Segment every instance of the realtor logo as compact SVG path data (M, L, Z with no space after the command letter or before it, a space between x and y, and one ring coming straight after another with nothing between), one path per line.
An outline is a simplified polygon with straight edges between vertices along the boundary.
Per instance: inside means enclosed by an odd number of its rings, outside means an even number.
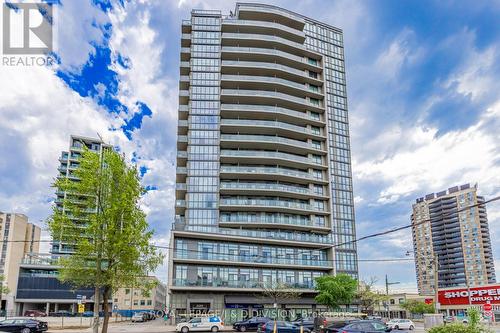
M9 55L32 54L41 54L46 55L53 51L53 34L52 30L53 8L51 4L45 3L3 3L3 55Z

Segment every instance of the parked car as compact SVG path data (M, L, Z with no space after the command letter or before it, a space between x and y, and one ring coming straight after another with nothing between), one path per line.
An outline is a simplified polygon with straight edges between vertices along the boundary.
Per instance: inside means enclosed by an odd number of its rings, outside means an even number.
M146 314L142 312L135 312L131 319L132 322L142 322L146 321Z
M246 320L240 321L235 322L233 325L233 329L240 332L251 331L257 331L259 327L259 325L263 324L270 320L272 320L266 317L253 317L251 318Z
M0 321L0 331L3 332L31 333L43 332L48 330L47 322L40 321L32 319L9 319Z
M261 326L262 332L271 333L275 332L274 331L274 326L276 323L276 331L279 333L299 333L301 332L301 328L300 326L290 322L284 321L277 321L271 320ZM303 331L304 333L308 333L312 331L304 326Z
M290 323L292 323L299 326L303 326L303 327L308 329L312 331L314 328L314 318L310 317L311 318L300 318L295 320Z
M176 332L186 333L190 331L206 331L217 332L224 329L223 323L219 316L214 316L212 317L203 317L193 318L186 322L179 323L176 327Z
M351 323L359 321L358 319L344 320L340 320L332 322L329 326L328 326L322 329L324 333L337 333L342 332L342 328L346 326Z
M347 333L369 333L384 332L388 332L392 331L392 329L378 320L360 320L350 323L345 326L340 328L338 332Z
M27 310L24 312L24 316L27 317L43 317L47 316L46 312L45 311L35 310Z
M402 329L409 330L413 330L415 329L415 325L411 320L407 319L392 319L386 324L391 328L397 330Z
M50 311L49 316L58 317L72 317L76 316L76 314L72 312L65 310L59 310L61 311L51 312Z

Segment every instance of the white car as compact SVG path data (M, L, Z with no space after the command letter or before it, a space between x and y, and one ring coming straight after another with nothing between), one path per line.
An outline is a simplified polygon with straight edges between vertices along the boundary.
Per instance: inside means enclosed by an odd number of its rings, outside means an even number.
M194 318L186 322L181 323L177 324L176 328L176 332L187 333L190 331L204 331L217 332L223 330L224 326L222 320L216 316L211 317L202 317Z
M400 329L413 330L415 329L415 325L411 320L407 319L392 319L386 324L392 329L398 330Z
M144 322L145 320L145 313L141 312L138 312L134 313L131 319L132 322Z

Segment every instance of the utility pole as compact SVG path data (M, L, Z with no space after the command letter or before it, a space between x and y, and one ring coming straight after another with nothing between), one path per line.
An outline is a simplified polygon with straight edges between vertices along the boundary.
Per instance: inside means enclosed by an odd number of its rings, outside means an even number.
M385 278L386 294L388 297L389 293L389 286L391 285L400 284L400 282L389 282L388 276L386 273ZM390 300L388 300L387 306L388 318L391 318L390 311Z
M434 254L433 258L434 278L434 282L435 302L434 301L435 308L435 313L438 313L439 309L438 303L439 301L439 297L438 299L439 293L439 285L438 287L439 280L439 276L438 272L439 266L438 258L437 254Z

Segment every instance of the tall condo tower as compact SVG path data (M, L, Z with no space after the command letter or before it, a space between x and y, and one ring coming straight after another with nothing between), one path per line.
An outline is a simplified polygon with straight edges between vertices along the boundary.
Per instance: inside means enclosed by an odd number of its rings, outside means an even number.
M419 293L424 294L433 294L436 269L435 261L437 260L438 288L463 287L472 287L496 283L495 273L487 215L485 206L480 205L485 199L477 194L477 186L472 187L468 184L453 187L441 192L429 194L424 197L417 199L411 216L417 278ZM466 207L478 205L470 208Z
M358 277L356 244L348 241L355 239L355 231L343 42L342 30L282 8L261 4L237 3L235 12L225 17L220 11L192 10L191 19L182 22L178 123L175 222L172 229L168 284L170 308L179 315L193 311L226 311L226 318L238 318L243 310L258 311L274 306L273 301L265 296L273 289L292 289L301 291L301 297L279 305L288 308L312 310L314 306L314 279L325 274L345 273Z

